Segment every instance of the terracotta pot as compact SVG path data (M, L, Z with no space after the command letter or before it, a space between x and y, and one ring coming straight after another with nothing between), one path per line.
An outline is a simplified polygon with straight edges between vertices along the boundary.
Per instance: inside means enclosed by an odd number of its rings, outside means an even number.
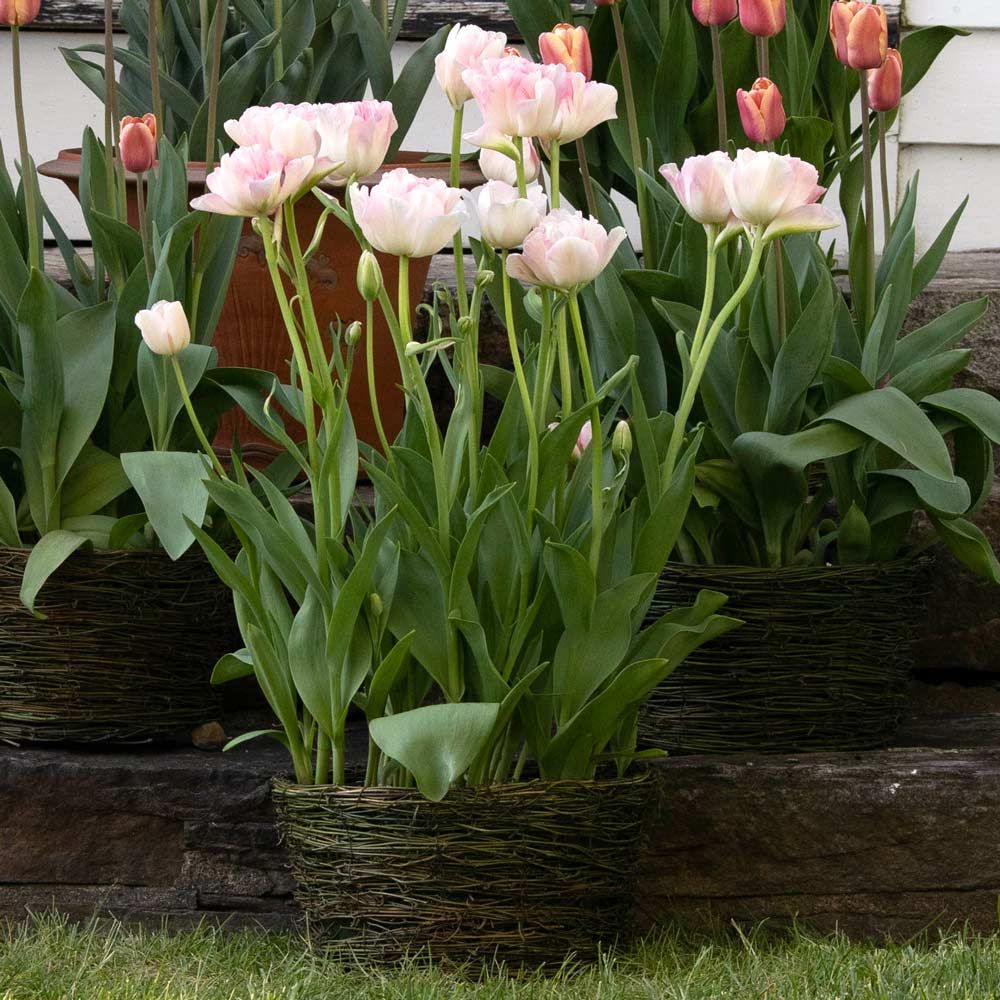
M289 379L290 348L266 266L261 239L246 222L240 241L229 290L212 343L218 351L219 365L257 368L274 372L283 382ZM356 271L361 251L352 235L333 218L327 224L322 241L309 266L312 292L321 328L340 319L346 324L365 317L364 303L356 287ZM388 327L376 308L374 354L380 407L387 434L392 438L402 426L404 407L399 370ZM374 444L377 440L368 397L365 352L358 351L349 398L359 440ZM223 418L215 443L222 448L229 448L235 431L251 451L279 451L242 414L235 410ZM42 175L63 180L75 194L79 193L81 150L67 149L38 169ZM423 163L424 153L404 153L363 183L374 184L389 170L402 165L421 175L448 180L449 166L446 162ZM300 235L308 242L322 209L316 199L306 198L298 206ZM411 300L416 307L423 299L431 258L411 262ZM191 198L204 189L205 164L192 162L187 169ZM460 186L468 190L485 182L476 165L463 163ZM398 279L397 259L379 255L387 287L394 288ZM138 224L134 178L129 174L129 217L133 224ZM330 193L341 194L343 189L329 188Z

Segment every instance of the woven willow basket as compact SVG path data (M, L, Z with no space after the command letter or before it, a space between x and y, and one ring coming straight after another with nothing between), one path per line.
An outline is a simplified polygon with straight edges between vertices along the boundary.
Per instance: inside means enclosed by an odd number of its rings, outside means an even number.
M443 802L429 802L413 789L313 787L274 782L274 799L297 885L296 897L306 915L308 928L335 957L352 964L381 965L412 958L458 964L496 960L522 967L596 958L602 948L627 940L632 928L634 883L649 810L655 799L655 777L646 772L620 780L532 782L453 790Z
M908 674L912 666L910 643L914 624L922 609L925 592L923 562L903 561L886 564L847 567L764 569L744 567L670 565L663 573L650 614L657 617L677 605L689 604L700 589L713 589L731 596L725 611L746 624L689 655L682 666L655 691L640 720L640 743L675 753L858 751L883 747L891 741L902 719Z
M160 551L78 551L48 580L36 605L46 620L37 619L21 605L19 591L29 549L0 549L0 739L15 742L134 742L176 735L216 717L216 696L208 681L217 657L239 646L230 593L201 554L192 552L175 563Z

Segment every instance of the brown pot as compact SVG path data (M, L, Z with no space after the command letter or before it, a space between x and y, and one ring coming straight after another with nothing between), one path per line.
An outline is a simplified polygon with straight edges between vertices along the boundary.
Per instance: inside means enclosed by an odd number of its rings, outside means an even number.
M240 240L230 286L213 339L220 365L256 368L273 372L283 381L288 382L290 347L266 266L261 240L247 220ZM340 318L345 324L364 319L365 305L355 285L360 249L352 234L332 218L326 227L321 243L309 266L312 293L321 329ZM387 325L377 308L374 338L375 378L385 430L392 439L402 426L404 407L398 364ZM372 444L377 442L367 389L367 368L364 352L358 352L349 398L359 440ZM215 443L227 449L237 431L242 444L271 453L279 450L237 410L223 418ZM68 148L38 169L42 175L62 180L77 196L79 192L81 150ZM404 153L362 184L373 185L388 171L403 165L418 175L448 179L448 162L422 162L425 153ZM431 258L413 260L410 271L411 301L419 305L424 295ZM308 241L322 210L317 199L303 199L298 208L300 232ZM193 162L188 165L189 192L192 198L204 191L205 164ZM485 181L475 164L463 163L460 185L468 190ZM397 259L379 255L387 287L394 288L398 279ZM134 178L129 174L129 219L135 226L138 220ZM340 194L342 189L328 187L329 193Z

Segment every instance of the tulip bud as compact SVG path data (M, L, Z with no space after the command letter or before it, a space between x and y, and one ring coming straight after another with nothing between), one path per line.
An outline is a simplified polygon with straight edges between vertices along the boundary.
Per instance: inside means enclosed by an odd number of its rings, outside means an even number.
M739 0L739 15L742 26L749 34L759 37L772 37L778 34L783 30L786 20L786 0Z
M901 53L896 48L889 48L883 65L869 74L868 81L869 100L872 109L878 112L885 112L894 110L898 107L901 100L903 65Z
M475 322L471 316L463 316L458 323L458 331L461 338L467 340L471 340L475 333L477 328Z
M360 342L363 332L362 324L358 321L353 321L347 328L344 335L346 344L350 347L354 347Z
M572 452L572 456L573 460L578 461L582 458L585 452L592 442L593 434L593 423L589 420L583 424Z
M484 291L488 289L492 284L495 278L495 272L488 269L480 269L477 273L475 279L475 285L479 290Z
M146 173L152 167L156 159L157 123L154 115L148 114L141 117L126 117L121 120L119 143L119 156L126 170L136 174Z
M830 33L838 60L847 67L858 70L876 69L882 66L887 54L888 44L888 24L884 9L879 5L858 0L836 0L831 7L830 18Z
M373 302L378 299L384 286L384 280L378 260L371 251L364 251L360 257L357 274L357 288L366 302Z
M737 101L743 128L748 138L754 143L769 143L775 141L785 131L786 119L782 97L779 89L770 79L758 78L749 92L741 89L737 90Z
M706 27L721 26L733 20L738 15L738 5L737 0L692 0L692 13L699 22Z
M616 425L612 440L612 450L614 457L620 461L624 461L631 455L633 444L633 440L631 430L627 421L623 420Z
M177 355L189 345L191 338L190 328L183 306L180 302L159 301L149 308L136 314L135 321L145 343L153 353L164 356Z
M0 0L0 24L9 27L20 27L30 24L37 17L40 10L41 0Z
M384 603L377 592L372 592L369 597L369 604L371 612L376 619L380 619L384 611Z
M584 26L575 26L562 22L551 31L541 35L539 39L539 48L542 60L545 64L563 64L567 69L583 74L589 82L593 77L593 60L589 34Z

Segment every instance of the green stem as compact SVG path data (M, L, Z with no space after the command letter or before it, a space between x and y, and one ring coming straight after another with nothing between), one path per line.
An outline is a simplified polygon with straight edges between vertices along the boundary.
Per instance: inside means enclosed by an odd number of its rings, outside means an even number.
M702 308L690 351L690 360L693 365L701 348L708 325L714 300L717 271L717 256L716 239L718 234L715 226L710 225L705 227L707 243L706 277Z
M316 760L314 776L314 784L319 785L326 785L329 780L329 776L331 749L331 742L328 736L320 729L317 735L316 746Z
M207 82L209 78L209 67L210 63L209 50L209 40L210 22L208 0L199 0L199 19L200 51L202 55L202 72L203 86L207 86Z
M208 80L208 102L205 144L206 180L206 192L207 190L207 178L214 168L217 141L218 90L221 71L221 54L225 36L227 5L227 0L217 0Z
M864 326L866 333L874 319L876 303L875 274L875 252L873 154L871 130L871 117L868 93L868 71L860 70L860 89L862 112L862 125L865 222L868 272L866 286L866 297L864 319Z
M592 513L590 566L596 580L599 569L604 527L603 494L603 441L599 406L595 401L591 415L592 437L590 448L592 455ZM591 369L577 293L573 292L568 299L580 362L580 367L587 399L596 399L596 392Z
M596 218L598 214L598 208L584 140L581 138L576 140L577 158L588 212L590 216Z
M560 180L561 164L561 147L559 141L552 141L550 151L551 200L552 208L555 210L561 208Z
M136 174L136 185L137 207L139 219L139 229L141 240L147 280L152 283L155 268L151 243L151 237L145 193L145 174Z
M28 244L28 262L30 266L44 271L44 264L41 235L36 226L38 211L38 195L34 167L28 147L22 85L22 78L20 44L20 27L16 24L11 27L14 104L21 165L21 170L27 220Z
M454 110L453 121L450 172L450 183L453 188L460 188L461 152L464 115L464 107ZM468 296L465 279L463 235L460 229L454 236L453 243L459 312L462 317L468 314Z
M533 400L533 409L536 428L540 434L545 428L547 403L550 394L547 374L549 355L551 350L552 315L551 294L547 289L542 289L542 323L536 365L536 373Z
M688 419L693 408L698 391L714 346L726 322L749 292L756 279L765 245L759 230L754 235L753 250L744 279L721 311L710 329L696 358L692 360L692 373L675 416L673 429L662 471L661 481L665 489L669 487L684 438Z
M505 320L515 376L525 418L528 436L528 503L527 518L529 536L531 533L534 513L537 502L538 483L540 471L538 429L535 422L531 397L520 353L516 330L510 280L506 267L508 251L504 250L502 254L502 276L505 313Z
M527 198L527 187L526 172L523 151L523 146L524 140L520 139L515 139L515 144L517 147L517 154L514 159L516 171L518 192L520 198Z
M276 82L282 78L284 74L284 57L282 44L280 38L274 49L274 78ZM283 0L273 0L273 18L275 31L280 35L282 28L284 11Z
M152 111L157 121L158 129L162 130L164 126L162 101L159 75L160 67L158 33L159 12L159 0L148 0L148 44L147 55L150 68L150 80L152 100Z
M770 78L769 41L768 37L758 37L756 40L756 49L758 68L758 77Z
M210 459L217 474L223 479L227 478L226 472L208 439L194 409L177 355L171 355L171 361L179 389L188 415L202 448Z
M774 241L772 250L776 269L776 291L778 311L779 344L784 344L787 339L787 315L786 286L784 264L783 241L779 238Z
M115 64L113 47L112 0L105 0L104 9L104 66L105 98L104 102L105 168L109 202L116 207L116 219L117 213L116 183L114 155L115 145L115 114L114 110L115 76Z
M560 378L561 415L564 420L573 410L573 400L571 362L569 352L568 333L567 329L568 323L566 312L562 311L559 315L557 323L557 347Z
M884 243L888 241L892 222L890 199L887 146L888 128L887 117L885 112L878 113L879 135L880 176L884 230L883 237Z
M627 44L619 4L615 3L611 7L624 89L627 121L636 187L637 207L639 216L643 256L653 251L653 245L645 185L642 175L645 163L638 123L637 107L631 75Z
M375 378L374 339L374 302L366 302L366 358L367 376L370 404L377 433L382 451L390 462L392 457L389 443L384 429Z
M724 66L721 47L720 30L718 25L712 25L710 29L713 55L713 75L716 94L716 105L717 109L719 149L726 152L728 145L728 130Z

